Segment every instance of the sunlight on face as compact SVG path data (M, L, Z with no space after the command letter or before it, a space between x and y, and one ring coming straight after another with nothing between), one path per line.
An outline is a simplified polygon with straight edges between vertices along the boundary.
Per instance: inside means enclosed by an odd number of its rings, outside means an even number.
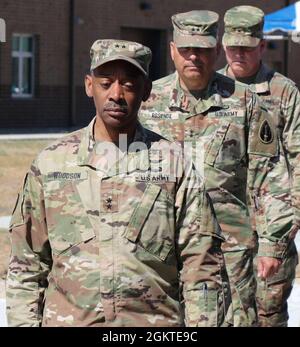
M172 41L170 45L171 51L171 56L174 63L176 69L179 75L181 80L188 89L196 90L197 89L205 89L214 71L215 65L218 55L218 48L195 48L193 47L177 48L175 44Z

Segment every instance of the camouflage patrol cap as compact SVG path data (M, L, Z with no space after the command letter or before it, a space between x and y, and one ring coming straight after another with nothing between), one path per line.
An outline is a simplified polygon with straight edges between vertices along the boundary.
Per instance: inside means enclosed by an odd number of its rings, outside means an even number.
M218 29L218 23L219 17L217 13L210 11L198 10L200 11L192 11L184 13L180 13L172 16L172 21L174 30L173 35L173 39L175 44L177 48L184 47L191 47L210 48L215 47L217 43Z
M140 70L144 75L148 76L149 70L149 66L151 61L152 55L150 48L146 47L139 43L128 41L122 40L104 39L95 41L92 46L90 51L91 61L91 71L104 64L111 61L118 60L123 60L128 62L132 64Z
M264 12L260 9L256 7L252 6L237 6L230 9L226 12L224 17L225 31L222 41L223 45L228 46L237 46L256 47L259 43L263 36L264 16Z

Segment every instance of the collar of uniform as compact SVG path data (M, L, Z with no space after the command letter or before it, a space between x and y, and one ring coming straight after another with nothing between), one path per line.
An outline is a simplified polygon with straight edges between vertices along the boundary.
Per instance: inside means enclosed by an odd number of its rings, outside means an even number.
M178 73L176 71L174 80L171 87L170 102L169 109L176 108L184 111L189 112L188 118L197 114L202 113L206 111L212 107L223 107L222 98L219 93L217 83L217 75L218 74L214 73L209 83L204 97L198 100L192 96L187 100L186 93L180 85Z
M147 139L148 139L145 129L140 123L139 121L137 124L137 125L134 137L132 143L135 142L140 142L147 143Z
M118 160L109 170L106 175L108 177L112 177L118 175L127 174L131 170L136 168L140 166L141 161L141 157L144 159L142 151L136 151L136 146L130 147L130 144L140 142L146 145L148 151L151 144L151 140L147 133L145 128L138 122L135 133L133 139L128 145L126 152L119 151L118 153L119 155Z
M95 116L87 127L83 129L83 133L79 147L77 158L77 165L89 165L91 157L93 153L96 142L94 138L94 125L96 120ZM132 142L142 142L148 145L149 140L146 132L144 127L138 122L134 137ZM120 160L125 156L125 152L120 158ZM129 154L133 154L136 152L132 151L134 152ZM120 171L117 172L120 173Z
M218 70L218 74L219 73L225 76L229 77L227 71L229 66L227 65L225 66L221 69Z
M255 82L250 85L250 90L253 92L257 93L257 94L269 92L270 90L269 79L268 77L272 70L262 63L258 72L255 79Z
M262 63L260 68L255 78L255 82L249 85L249 89L253 92L258 94L263 93L270 91L268 76L271 71L266 65ZM229 66L228 63L225 67L220 70L219 69L219 73L231 78L231 77L228 73Z
M88 164L95 145L95 141L94 139L93 132L94 124L96 119L96 115L89 124L88 126L83 129L83 132L78 152L77 161L78 165L83 165Z
M169 101L170 99L169 109L171 110L175 108L178 109L182 109L180 110L186 111L186 109L184 108L182 108L182 102L184 98L185 95L183 90L180 85L178 72L177 71L174 73L174 77L172 83L171 82L170 94Z
M193 106L193 107L190 111L189 117L191 117L205 112L212 108L223 108L222 93L223 92L219 91L218 84L218 76L216 72L215 72L212 77L208 84L205 95L202 99L197 100L197 101Z

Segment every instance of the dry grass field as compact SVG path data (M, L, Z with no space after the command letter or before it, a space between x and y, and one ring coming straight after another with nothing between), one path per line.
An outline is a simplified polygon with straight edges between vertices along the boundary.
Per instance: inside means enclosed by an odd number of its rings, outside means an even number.
M1 195L0 204L0 217L4 216L8 216L11 214L15 204L17 194L22 184L25 175L32 161L41 149L47 146L52 140L43 141L39 140L19 140L17 141L0 141L0 197ZM8 236L8 231L0 228L0 280L5 277L7 269L7 264L10 251L10 244Z
M0 141L0 197L1 195L0 204L0 216L6 216L10 215L14 206L18 192L22 184L23 178L32 161L40 150L47 146L52 140L43 141L37 140L19 140L17 141Z
M6 275L8 262L10 251L10 244L8 235L8 231L4 229L0 229L0 243L1 247L0 258L0 279L4 279Z

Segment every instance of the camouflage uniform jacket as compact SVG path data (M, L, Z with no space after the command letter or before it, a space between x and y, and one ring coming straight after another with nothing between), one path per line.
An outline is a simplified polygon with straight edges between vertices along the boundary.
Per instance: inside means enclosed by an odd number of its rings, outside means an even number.
M180 157L174 149L170 160L161 158L157 145L169 143L156 134L138 126L135 137L146 149L121 152L111 143L105 143L116 148L119 158L105 157L106 148L97 144L92 137L93 121L89 126L71 134L49 146L38 155L26 177L13 214L10 229L12 251L7 279L7 310L9 326L177 326L185 325L192 326L218 325L223 318L223 294L221 281L223 258L220 250L221 236L201 180L189 164L179 175L164 176L154 168L157 163L168 166L170 162L180 168ZM151 162L151 174L148 168Z
M256 243L256 237L252 230L249 212L247 195L249 190L251 197L251 205L254 211L259 239L258 255L282 258L286 250L288 227L284 220L277 224L273 224L272 206L276 206L278 199L277 195L272 193L268 188L274 179L273 174L278 152L278 142L275 124L266 111L262 109L255 94L250 91L246 86L218 73L214 74L203 97L198 100L183 91L180 86L177 72L154 82L152 92L149 99L142 105L139 117L143 125L172 141L184 142L185 150L193 152L196 167L204 168L205 186L213 202L218 220L227 242L223 245L223 251L232 251L244 249L253 249Z
M281 166L277 164L277 180L273 185L274 193L277 189L277 194L281 196L282 204L276 206L277 212L274 211L274 223L278 223L278 218L287 222L300 226L300 168L299 164L300 156L300 96L299 91L294 82L279 73L276 72L264 64L262 64L257 74L253 83L249 85L249 88L258 95L268 110L274 117L279 132L280 156ZM227 75L228 65L218 72Z

